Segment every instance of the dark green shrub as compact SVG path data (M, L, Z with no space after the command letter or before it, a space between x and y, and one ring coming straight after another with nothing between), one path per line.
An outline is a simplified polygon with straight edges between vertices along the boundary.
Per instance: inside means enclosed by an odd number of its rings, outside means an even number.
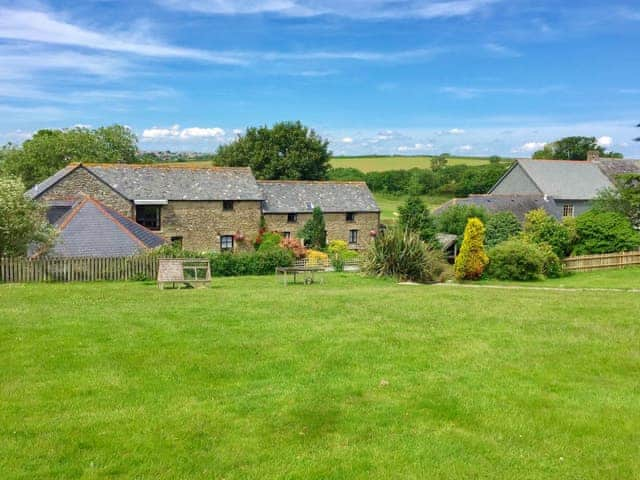
M291 251L279 248L274 248L263 251L242 253L215 253L210 256L211 268L212 276L266 275L273 274L276 267L284 267L293 265L294 257Z
M485 226L485 245L490 248L517 235L521 232L521 226L516 216L511 212L500 212L492 215L488 220Z
M612 253L633 250L637 249L640 244L640 234L634 230L628 217L620 213L591 210L577 217L576 222L576 228L578 239L573 251L575 255Z
M298 237L303 239L305 245L315 249L324 249L326 246L326 226L323 213L319 207L315 207L313 210L311 219L309 219L298 233Z
M402 280L425 282L437 281L445 270L445 264L442 253L439 249L433 249L420 239L419 234L395 227L389 229L377 236L365 252L362 267L364 272L373 276L387 276Z
M543 257L543 262L542 273L545 277L552 278L557 278L563 275L563 266L562 262L559 258L555 253L550 245L545 243L537 244L539 250Z
M470 205L458 204L450 207L445 210L436 217L436 225L439 232L455 234L460 237L460 243L469 218L479 218L483 224L487 222L489 215L487 211L483 208L475 205Z
M421 239L426 242L433 244L436 240L436 228L435 223L427 207L419 196L415 195L411 195L407 199L404 204L398 208L399 216L399 227L419 234Z
M489 252L489 264L486 272L487 276L498 279L505 280L510 280L527 281L536 279L542 274L544 261L544 257L538 246L522 239L515 238L501 243L493 248Z

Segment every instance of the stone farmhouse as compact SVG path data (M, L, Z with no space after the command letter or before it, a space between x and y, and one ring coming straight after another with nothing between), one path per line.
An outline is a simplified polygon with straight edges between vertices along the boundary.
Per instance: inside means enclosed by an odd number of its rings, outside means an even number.
M589 209L592 201L601 190L614 188L615 176L626 173L640 173L640 161L616 159L601 159L591 153L587 161L538 160L528 159L518 159L486 195L472 195L467 198L455 199L446 203L437 209L436 214L456 204L472 204L480 206L493 213L504 211L512 212L522 221L526 213L534 209L543 208L558 219L577 216Z
M98 255L99 249L90 247L96 240L96 230L101 224L102 243L122 243L122 236L114 235L113 218L125 230L135 230L132 237L140 236L150 245L135 244L141 248L153 248L159 241L179 243L185 249L197 251L251 251L263 218L268 231L277 231L285 237L294 237L310 217L314 208L319 207L325 215L328 241L337 239L346 241L351 249L362 250L377 233L380 222L380 211L365 182L257 181L249 168L209 167L114 164L71 164L29 190L28 195L47 205L49 221L55 226L68 225L70 215L78 216L79 200L84 199L82 215L76 220L72 246L53 246L54 253L76 256ZM129 249L112 247L105 249L121 255L136 253ZM84 230L81 225L94 225ZM84 223L77 223L81 217Z

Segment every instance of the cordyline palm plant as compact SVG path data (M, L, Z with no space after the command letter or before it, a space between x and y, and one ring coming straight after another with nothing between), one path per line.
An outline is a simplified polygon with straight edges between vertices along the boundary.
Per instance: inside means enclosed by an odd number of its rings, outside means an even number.
M405 281L428 282L437 281L443 272L445 267L442 254L439 250L433 249L420 239L419 234L398 227L394 227L387 230L376 238L365 253L362 265L363 271L367 274L380 277L387 276Z

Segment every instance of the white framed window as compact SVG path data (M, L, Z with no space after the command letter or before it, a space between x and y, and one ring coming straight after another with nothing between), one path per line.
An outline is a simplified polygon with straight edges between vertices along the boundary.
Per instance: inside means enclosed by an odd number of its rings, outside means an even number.
M292 238L291 237L291 232L287 231L286 231L282 232L282 234L283 238L288 239Z
M350 230L349 233L349 244L357 244L358 242L358 230Z
M574 205L572 204L564 204L563 207L563 217L574 217Z
M234 239L233 235L224 235L220 236L220 250L223 251L233 251L234 243Z

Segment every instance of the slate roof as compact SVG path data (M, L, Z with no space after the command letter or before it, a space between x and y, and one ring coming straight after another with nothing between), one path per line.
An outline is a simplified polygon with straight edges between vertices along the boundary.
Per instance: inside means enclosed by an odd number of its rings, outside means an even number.
M312 212L313 208L320 207L325 213L348 212L380 212L379 208L366 184L362 182L304 181L258 181L264 196L263 209L264 213L301 213Z
M73 164L66 167L27 192L35 198L77 168L84 168L103 181L124 197L131 200L262 200L262 193L255 180L250 168L220 167L205 167L115 164Z
M506 177L516 165L520 166L541 191L545 195L559 199L588 200L595 198L599 191L614 186L595 162L577 161L549 160L518 159L516 164L505 174ZM496 185L500 183L501 179Z
M463 198L455 198L434 209L433 213L437 215L441 213L454 205L476 205L485 208L488 212L493 213L508 211L514 213L520 221L524 221L525 216L529 211L542 208L552 214L554 206L550 199L546 200L542 196L532 195L470 195L469 197Z
M53 244L46 252L38 252L52 257L122 257L135 255L145 250L157 247L165 243L164 239L130 219L107 207L91 197L84 196L62 217L54 225L59 232Z
M640 160L612 159L600 158L596 163L602 172L613 182L615 182L617 176L622 174L633 173L640 174Z

